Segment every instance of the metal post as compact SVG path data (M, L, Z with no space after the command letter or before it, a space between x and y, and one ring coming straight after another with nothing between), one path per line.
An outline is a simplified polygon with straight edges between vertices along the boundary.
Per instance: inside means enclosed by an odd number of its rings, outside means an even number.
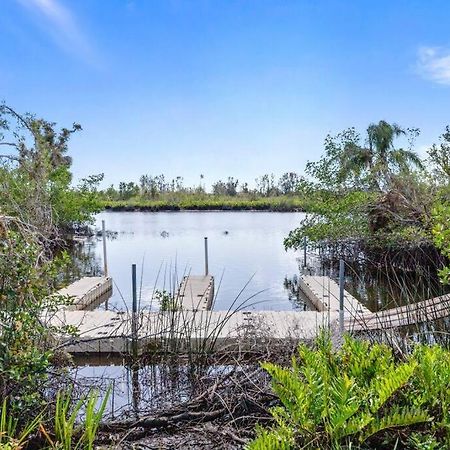
M304 239L304 243L303 247L304 253L304 260L303 267L307 267L307 239L305 235Z
M105 224L105 220L102 220L102 232L103 250L103 254L104 270L104 274L107 278L108 274L107 256L106 241L106 235Z
M205 261L205 276L208 276L209 272L208 261L208 239L206 236L204 239L204 243Z
M137 289L136 268L136 264L132 264L132 319L131 324L132 330L132 348L133 356L136 357L137 355L137 345L138 329L137 318L138 320L137 314L138 310L137 297Z
M345 267L344 260L340 258L339 267L339 326L341 334L343 334L344 330L344 299L345 271Z

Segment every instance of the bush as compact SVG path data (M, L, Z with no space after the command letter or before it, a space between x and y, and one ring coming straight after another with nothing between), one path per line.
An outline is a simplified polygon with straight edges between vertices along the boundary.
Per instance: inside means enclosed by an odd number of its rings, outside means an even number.
M380 448L450 448L449 420L450 384L450 352L437 346L418 346L411 356L404 360L397 360L389 347L379 344L373 344L347 337L340 351L333 351L329 336L323 335L318 339L314 349L301 344L291 366L286 368L268 362L261 365L272 377L273 389L279 398L281 404L271 409L275 424L269 429L258 428L256 439L248 446L248 450L303 449Z

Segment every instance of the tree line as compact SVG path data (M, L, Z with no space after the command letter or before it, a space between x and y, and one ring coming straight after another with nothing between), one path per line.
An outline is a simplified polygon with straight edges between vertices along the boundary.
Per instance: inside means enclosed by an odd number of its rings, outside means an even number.
M164 174L154 176L146 174L141 176L138 183L132 181L128 182L123 181L118 184L117 188L112 185L100 193L108 200L128 200L135 197L151 200L169 194L181 194L226 196L233 197L243 195L249 195L267 197L285 195L291 195L300 191L304 180L301 176L294 172L287 172L277 179L273 173L269 174L265 174L255 179L255 187L251 188L248 182L242 182L235 178L230 176L224 180L220 179L212 184L209 192L204 183L204 176L200 175L198 184L193 186L186 186L183 177L179 176L168 180Z

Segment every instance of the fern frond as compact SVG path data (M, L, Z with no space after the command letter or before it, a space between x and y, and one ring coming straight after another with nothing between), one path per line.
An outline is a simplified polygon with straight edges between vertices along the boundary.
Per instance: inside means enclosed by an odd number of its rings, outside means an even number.
M381 431L391 428L405 427L419 423L423 423L432 420L426 411L414 408L400 407L397 406L387 413L380 417L375 418L361 435L360 441L365 442L368 438Z
M370 411L375 414L395 392L408 382L414 371L417 366L417 362L411 359L411 360L398 366L392 371L374 380L371 384L370 389L372 397L370 400Z

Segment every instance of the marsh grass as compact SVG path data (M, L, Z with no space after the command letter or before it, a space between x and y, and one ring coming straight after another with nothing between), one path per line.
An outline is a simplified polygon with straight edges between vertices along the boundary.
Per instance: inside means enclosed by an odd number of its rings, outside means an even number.
M305 203L304 199L298 196L286 196L264 197L251 195L243 196L221 196L204 194L200 195L192 194L174 196L168 195L153 200L140 198L139 197L126 200L104 200L102 204L105 209L116 211L168 211L191 210L234 210L287 211L303 211Z

